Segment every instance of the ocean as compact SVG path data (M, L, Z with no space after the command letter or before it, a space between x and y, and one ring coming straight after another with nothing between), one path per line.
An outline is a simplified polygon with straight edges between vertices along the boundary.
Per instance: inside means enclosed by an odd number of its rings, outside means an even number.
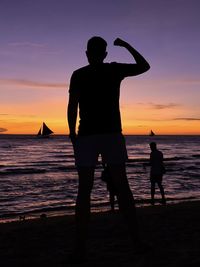
M49 138L39 139L32 135L0 135L0 222L18 220L20 215L26 215L27 219L37 217L44 213L50 216L62 214L74 214L74 206L77 193L78 177L74 164L74 160L72 146L67 136L56 135ZM153 141L157 142L158 149L162 151L164 155L166 170L163 180L163 184L166 192L167 203L174 203L200 199L200 136L133 136L126 136L126 141L129 159L127 163L127 176L136 202L136 206L150 205L150 193L149 170L148 166L144 167L144 163L148 163L150 154L149 143ZM94 185L91 198L92 210L96 212L110 210L109 197L105 183L100 179L102 168L100 161L96 168ZM156 200L160 199L159 191L156 188Z

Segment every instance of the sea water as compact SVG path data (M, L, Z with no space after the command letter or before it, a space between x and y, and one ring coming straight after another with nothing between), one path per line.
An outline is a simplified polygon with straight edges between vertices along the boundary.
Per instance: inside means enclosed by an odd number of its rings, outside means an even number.
M75 166L72 146L67 136L61 136L57 135L47 138L41 139L31 135L0 135L0 221L16 219L20 215L25 214L29 217L33 217L43 213L47 213L51 216L61 213L68 214L73 214L77 192L78 178ZM150 205L150 194L149 167L144 164L149 162L150 149L148 144L153 141L157 142L158 149L162 151L164 155L166 169L166 173L163 178L163 183L165 190L168 203L195 200L200 199L200 136L126 136L126 141L129 159L127 163L127 177L136 202L136 206L143 205ZM99 163L96 168L94 185L91 198L92 210L97 211L109 210L109 197L105 183L100 179L102 170L101 159L99 159ZM156 189L156 199L160 198L159 191Z

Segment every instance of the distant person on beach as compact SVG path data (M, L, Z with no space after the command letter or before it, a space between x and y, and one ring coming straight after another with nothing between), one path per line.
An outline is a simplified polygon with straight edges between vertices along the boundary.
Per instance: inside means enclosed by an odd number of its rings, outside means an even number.
M163 153L157 149L157 145L155 142L151 142L150 145L151 152L150 155L150 167L151 165L150 173L151 191L151 201L152 205L154 205L155 199L154 200L155 190L155 185L157 184L160 190L160 191L162 198L162 203L165 204L166 204L165 194L164 189L162 184L163 174L165 173L165 169L163 161Z
M103 38L96 36L88 40L86 54L89 64L73 72L70 83L69 91L68 114L69 136L73 145L76 165L79 177L79 183L75 214L76 220L76 242L74 251L71 257L73 262L81 262L85 259L87 232L90 214L90 197L93 185L95 167L100 153L103 162L109 166L110 173L117 192L119 208L127 223L130 236L134 240L135 249L139 249L141 243L139 239L134 200L127 178L126 173L125 163L127 159L127 154L124 135L123 137L121 123L119 104L120 88L121 81L126 77L139 75L149 70L150 66L140 53L135 50L130 44L118 38L114 41L114 45L125 48L132 56L135 62L131 64L115 63L105 63L103 62L107 55L106 47L107 43ZM76 131L76 124L78 111L79 110L79 121L78 134Z
M101 176L102 181L106 183L107 189L107 190L109 193L109 199L112 213L113 212L115 211L115 198L117 195L117 194L114 183L113 182L109 169L109 166L106 166L104 163L103 165L103 170Z

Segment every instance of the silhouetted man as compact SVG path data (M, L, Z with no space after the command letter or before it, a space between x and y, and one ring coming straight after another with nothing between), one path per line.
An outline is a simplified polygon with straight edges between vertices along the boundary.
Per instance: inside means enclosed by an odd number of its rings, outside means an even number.
M120 84L125 77L138 75L147 71L150 67L147 61L130 45L126 42L118 38L114 41L114 45L126 48L133 57L136 62L132 64L110 63L102 63L107 55L106 49L107 45L106 41L100 37L92 37L87 44L87 49L86 53L89 64L75 71L72 75L70 83L68 110L69 138L70 136L74 149L75 161L79 177L79 181L78 194L76 204L76 245L74 255L76 261L82 260L85 255L85 250L87 230L90 212L90 196L93 185L95 165L100 154L102 158L102 162L107 165L117 192L119 208L126 220L129 227L130 235L136 244L139 244L134 201L128 182L126 175L125 163L127 159L127 154L124 137L122 131L119 106ZM78 108L80 118L78 132L76 134L76 123Z
M150 173L151 191L151 202L153 206L154 204L155 186L157 184L160 190L160 191L162 198L162 203L165 204L166 202L165 198L165 194L164 189L162 185L163 174L165 173L165 170L163 162L163 153L157 149L157 145L155 142L151 142L150 145L151 150L150 157L150 164L151 168Z

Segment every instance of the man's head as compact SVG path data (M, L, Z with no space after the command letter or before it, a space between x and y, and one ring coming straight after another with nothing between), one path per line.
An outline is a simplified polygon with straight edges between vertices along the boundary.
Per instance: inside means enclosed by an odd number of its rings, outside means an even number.
M88 40L87 47L86 56L87 54L88 62L91 64L95 64L102 63L105 58L107 55L106 49L107 45L107 42L102 38L98 36L95 36Z
M152 151L155 151L157 148L157 144L154 142L152 142L149 144Z

